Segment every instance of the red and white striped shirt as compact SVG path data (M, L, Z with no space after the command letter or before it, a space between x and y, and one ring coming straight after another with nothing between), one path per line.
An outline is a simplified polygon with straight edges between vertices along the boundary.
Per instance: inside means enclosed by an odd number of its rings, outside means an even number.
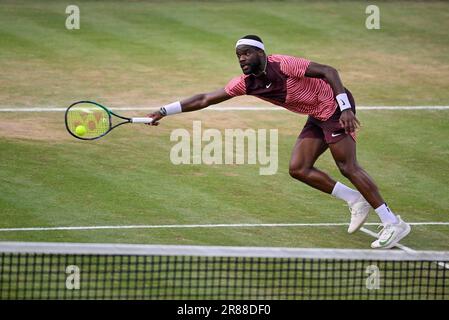
M306 59L283 55L269 55L265 76L243 75L234 78L226 85L225 90L229 96L252 95L294 112L309 115L319 120L324 121L328 119L335 111L337 107L333 91L329 84L324 79L305 77L305 72L311 61Z

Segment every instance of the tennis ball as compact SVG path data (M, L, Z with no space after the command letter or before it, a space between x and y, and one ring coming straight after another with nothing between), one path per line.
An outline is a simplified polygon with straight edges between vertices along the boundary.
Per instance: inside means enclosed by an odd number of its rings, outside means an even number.
M84 136L82 135L86 134L87 131L85 126L83 125L78 125L75 130L76 134L79 136Z

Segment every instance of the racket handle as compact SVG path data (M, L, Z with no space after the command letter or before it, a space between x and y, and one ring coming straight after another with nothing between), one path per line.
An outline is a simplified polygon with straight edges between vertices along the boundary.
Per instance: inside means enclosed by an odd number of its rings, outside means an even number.
M131 122L134 123L151 123L153 122L153 118L147 117L137 117L135 118L131 118Z

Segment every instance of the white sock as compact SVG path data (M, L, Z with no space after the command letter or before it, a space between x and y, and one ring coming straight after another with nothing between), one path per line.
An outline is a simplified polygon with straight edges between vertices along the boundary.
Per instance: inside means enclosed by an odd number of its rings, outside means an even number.
M375 211L378 215L380 219L383 224L395 224L399 222L398 218L396 216L388 207L386 203L384 203L384 204L377 208Z
M352 203L358 200L361 194L356 190L350 188L343 184L339 182L337 182L332 192L332 195L339 199L343 200L349 203Z

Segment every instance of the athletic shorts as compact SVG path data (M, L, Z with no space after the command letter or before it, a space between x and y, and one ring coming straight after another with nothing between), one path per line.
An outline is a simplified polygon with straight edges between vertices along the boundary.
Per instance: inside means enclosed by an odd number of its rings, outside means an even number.
M337 106L336 110L332 116L328 119L324 121L321 121L309 116L304 127L300 133L299 138L319 138L323 140L328 144L336 143L341 140L347 136L344 129L340 124L339 121L341 114L340 108ZM356 113L355 102L353 97L350 91L345 88L349 101L351 104L351 108L354 114ZM356 136L355 131L349 135L356 141Z

